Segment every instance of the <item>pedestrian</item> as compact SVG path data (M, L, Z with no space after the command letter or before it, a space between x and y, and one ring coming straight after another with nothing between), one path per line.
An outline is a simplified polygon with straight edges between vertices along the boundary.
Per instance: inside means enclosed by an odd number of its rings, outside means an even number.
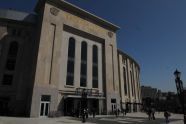
M88 107L86 110L86 118L88 118Z
M155 108L152 108L152 119L155 120Z
M125 114L125 109L122 108L123 117Z
M93 118L95 118L95 108L92 109Z
M170 123L169 122L169 117L171 116L169 112L167 111L165 111L164 114L166 124Z
M117 116L117 109L115 109L115 112L114 110L115 113L116 118Z
M147 109L148 119L151 120L151 112L152 114L151 108L149 108Z
M117 111L118 117L120 113L120 111L119 107Z
M86 121L86 116L85 118L86 114L86 109L83 109L82 114L82 122L85 123Z

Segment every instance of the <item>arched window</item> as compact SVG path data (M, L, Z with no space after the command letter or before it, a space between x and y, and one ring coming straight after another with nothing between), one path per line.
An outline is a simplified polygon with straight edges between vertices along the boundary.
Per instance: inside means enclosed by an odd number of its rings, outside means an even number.
M10 43L8 54L9 57L16 57L18 52L18 42L16 41L14 41Z
M127 94L127 85L126 74L126 70L124 66L123 68L123 76L124 86L124 90L126 96Z
M84 40L81 44L81 60L86 62L87 60L87 44Z
M75 39L71 37L69 39L68 54L68 57L73 58L75 58Z
M19 46L17 41L14 41L10 43L8 54L7 58L6 67L7 70L12 71L15 69L16 62L16 58L18 53Z
M84 40L81 44L81 69L80 84L81 87L86 87L87 81L87 44Z
M14 71L15 69L17 57L19 46L18 42L16 41L14 41L10 43L7 57L6 65L6 69L9 71ZM12 84L14 75L12 74L4 74L3 77L3 81L2 79L3 85L10 85Z
M93 56L92 60L93 58L93 64L92 69L93 77L92 80L93 78L92 83L92 87L94 88L98 88L98 49L96 45L93 45L93 53L92 58Z
M68 55L67 70L66 85L73 85L74 83L74 70L75 56L75 39L71 37L69 39L68 51Z

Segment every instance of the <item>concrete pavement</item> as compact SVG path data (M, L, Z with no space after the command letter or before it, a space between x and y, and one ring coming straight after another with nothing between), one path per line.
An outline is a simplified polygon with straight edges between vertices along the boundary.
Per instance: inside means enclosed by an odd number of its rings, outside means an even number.
M87 124L165 124L163 113L157 113L155 114L156 120L150 120L149 122L147 115L144 113L127 113L127 115L123 117L122 115L116 118L115 116L111 115L97 115L95 119L90 116L86 123ZM0 124L80 124L82 123L80 118L68 117L50 118L26 118L8 117L0 117ZM182 122L183 116L179 114L171 114L170 121L170 123L168 124L183 124L183 120Z

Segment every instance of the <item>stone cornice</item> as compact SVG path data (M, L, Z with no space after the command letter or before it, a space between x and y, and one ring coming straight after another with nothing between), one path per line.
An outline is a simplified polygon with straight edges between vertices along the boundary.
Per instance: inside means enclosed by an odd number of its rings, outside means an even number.
M76 15L82 18L92 22L100 26L108 29L109 30L116 32L120 27L117 26L99 17L84 10L70 3L63 0L39 0L39 1L36 6L35 8L35 12L38 12L42 7L44 4L46 2L50 4L55 6L56 7L68 12Z

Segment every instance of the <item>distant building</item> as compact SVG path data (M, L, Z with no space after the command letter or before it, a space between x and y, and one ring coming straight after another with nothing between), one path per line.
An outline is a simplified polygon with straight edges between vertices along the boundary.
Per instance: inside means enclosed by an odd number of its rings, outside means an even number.
M157 96L157 92L159 91L155 88L153 88L149 86L141 86L141 89L142 99L145 98L150 97L148 98L155 99Z
M0 95L0 115L25 116L36 117L54 115L71 115L80 111L82 106L88 108L89 112L94 108L97 114L110 114L119 109L127 109L131 112L139 111L141 102L140 83L140 68L137 62L130 56L117 49L116 34L119 27L86 11L63 0L39 0L35 8L35 14L30 14L12 10L0 10ZM87 101L82 102L82 95L85 91Z
M173 92L161 92L161 90L158 90L158 89L147 86L141 86L142 98L143 108L144 110L149 107L155 107L157 111L163 111L167 110L171 112L180 113L181 111L181 104L180 104L178 96Z

